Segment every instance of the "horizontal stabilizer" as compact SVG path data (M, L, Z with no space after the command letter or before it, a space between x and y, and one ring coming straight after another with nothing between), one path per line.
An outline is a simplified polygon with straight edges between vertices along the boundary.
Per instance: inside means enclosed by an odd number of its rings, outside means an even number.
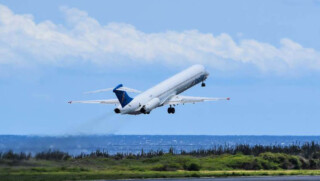
M105 89L101 89L93 91L84 92L84 94L89 94L96 93L105 92L113 90L113 88L107 88Z
M133 93L141 93L141 91L134 89L125 87L121 87L115 90L119 90Z
M113 104L118 105L119 103L118 99L109 99L107 100L94 100L78 101L71 101L67 102L70 104L75 103L80 103L95 104Z
M117 90L124 91L134 93L141 93L141 91L134 89L126 87L121 87L116 89ZM92 91L84 92L86 94L90 94L95 93L106 92L111 91L115 88L108 88L104 89L101 89Z

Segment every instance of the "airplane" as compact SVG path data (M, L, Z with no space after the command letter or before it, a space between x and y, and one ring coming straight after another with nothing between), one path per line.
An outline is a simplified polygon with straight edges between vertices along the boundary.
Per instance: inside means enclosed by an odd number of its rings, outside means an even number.
M175 108L173 107L179 104L194 103L208 101L230 100L230 97L224 98L215 98L199 97L183 96L179 94L192 87L200 83L201 83L201 87L205 87L206 85L204 81L208 78L209 74L205 69L203 65L193 65L187 69L173 76L151 88L143 92L132 88L124 87L123 84L120 84L114 88L110 88L87 92L88 93L96 93L110 91L112 90L118 99L98 100L74 101L70 101L67 103L75 103L108 104L112 104L119 105L113 110L117 114L128 114L133 115L144 114L148 114L154 109L158 107L169 105L167 112L170 114L175 114ZM127 92L136 93L140 94L133 98L128 95Z

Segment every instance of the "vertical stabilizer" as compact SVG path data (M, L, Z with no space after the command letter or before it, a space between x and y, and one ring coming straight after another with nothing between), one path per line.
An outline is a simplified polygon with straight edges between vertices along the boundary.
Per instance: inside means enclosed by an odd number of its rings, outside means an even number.
M116 95L122 107L124 107L131 102L133 98L129 97L126 91L120 90L116 90L122 87L124 86L121 84L120 84L114 88L113 91Z

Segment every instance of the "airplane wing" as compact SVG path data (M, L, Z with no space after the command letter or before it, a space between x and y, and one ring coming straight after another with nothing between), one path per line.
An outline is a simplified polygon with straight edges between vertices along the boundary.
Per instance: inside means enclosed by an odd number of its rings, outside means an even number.
M168 105L168 104L172 105L172 104L176 105L179 104L192 103L208 101L213 101L226 100L230 100L230 98L215 98L199 97L185 96L179 95L178 95L171 97L171 98L166 101L165 101L163 105Z
M120 104L118 100L119 99L110 99L106 100L94 100L78 101L69 101L68 103L81 103L96 104L113 104L117 105Z

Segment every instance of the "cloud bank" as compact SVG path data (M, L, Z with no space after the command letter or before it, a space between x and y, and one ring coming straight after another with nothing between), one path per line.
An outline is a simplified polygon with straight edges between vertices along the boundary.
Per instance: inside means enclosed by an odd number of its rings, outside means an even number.
M106 25L102 25L96 20L83 11L73 8L62 7L61 11L65 14L66 24L56 24L50 21L35 22L32 15L26 14L16 14L4 5L0 5L0 66L18 66L41 65L58 66L75 65L81 63L88 63L96 65L104 65L136 63L159 63L169 65L179 65L199 63L204 64L218 70L223 70L238 69L242 67L249 66L255 67L262 72L274 72L285 73L289 71L301 70L308 71L320 71L320 52L310 48L305 48L298 43L286 38L280 39L280 47L250 39L244 39L237 42L229 35L225 33L215 36L209 33L202 33L196 30L190 30L179 32L173 31L169 31L157 33L145 33L136 29L135 27L129 24L119 23L110 23Z

